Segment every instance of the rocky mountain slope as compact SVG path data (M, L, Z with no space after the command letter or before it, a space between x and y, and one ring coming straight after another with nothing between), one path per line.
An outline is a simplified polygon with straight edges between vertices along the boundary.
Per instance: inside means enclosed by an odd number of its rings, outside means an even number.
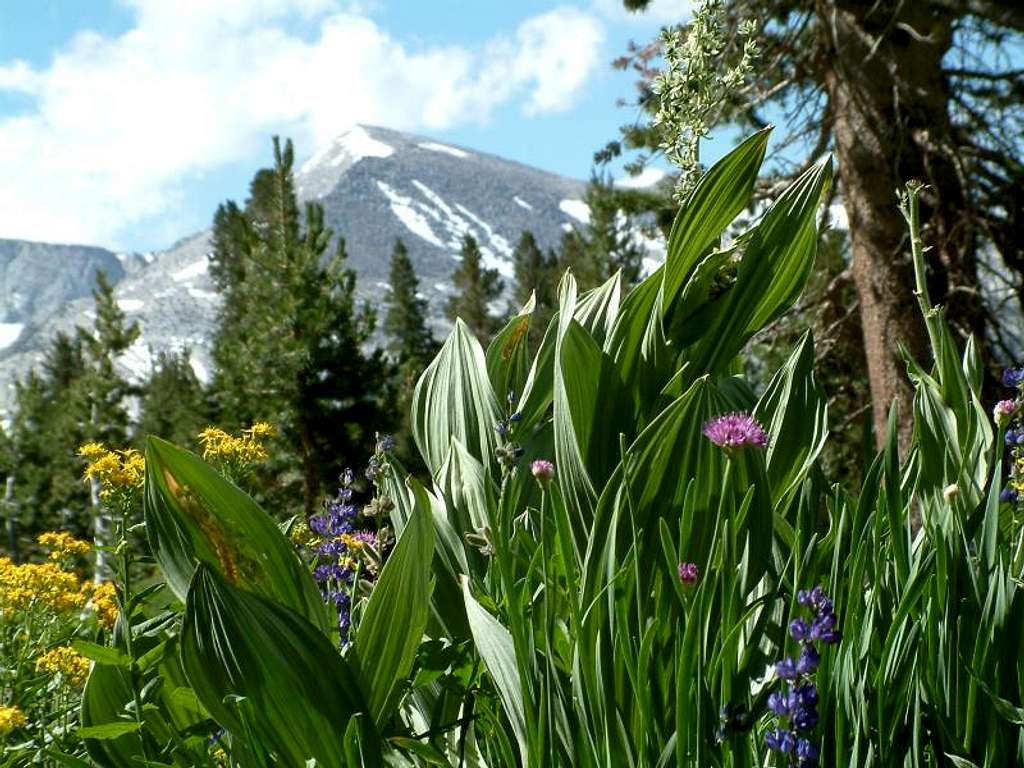
M379 307L386 291L390 252L397 237L402 239L408 248L439 331L443 330L442 310L464 233L477 238L487 264L511 281L513 248L523 230L531 230L543 248L555 246L565 230L586 223L589 213L582 200L585 184L472 150L382 128L357 125L300 167L295 179L300 198L323 204L328 225L345 237L350 262L358 274L360 294ZM13 380L37 362L47 340L57 331L91 323L91 286L97 268L104 268L117 284L117 295L123 310L143 327L142 338L121 362L128 371L138 377L147 374L154 350L188 347L192 350L194 365L201 378L208 369L208 346L217 304L206 269L209 231L186 238L165 251L145 256L117 255L103 249L0 241L0 409L9 398Z

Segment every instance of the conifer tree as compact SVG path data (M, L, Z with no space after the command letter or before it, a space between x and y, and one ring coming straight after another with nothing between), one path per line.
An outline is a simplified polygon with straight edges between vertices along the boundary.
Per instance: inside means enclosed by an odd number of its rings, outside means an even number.
M186 446L194 444L199 431L209 422L203 389L192 367L189 349L179 352L161 351L157 356L142 395L139 420L135 430L137 443L142 447L147 436L154 435L179 445Z
M259 418L274 423L280 434L274 447L277 463L269 466L267 475L275 477L275 486L267 491L279 495L282 504L299 500L307 511L313 511L323 490L347 466L358 466L368 453L376 430L387 430L391 417L390 366L381 353L365 354L363 348L376 324L373 312L355 299L355 274L347 268L344 240L337 237L333 257L328 256L333 233L324 226L322 206L310 203L299 216L292 174L294 154L290 140L283 146L274 138L274 167L256 173L244 209L227 202L215 214L210 273L223 298L213 345L214 376L213 393L216 422L227 428L246 426Z
M452 276L455 291L448 301L446 307L446 316L453 321L457 318L461 318L475 335L484 343L500 326L500 319L490 314L490 306L501 294L503 286L497 270L482 267L482 255L477 242L472 236L467 234L464 238L461 253L461 264Z
M437 344L426 324L427 306L426 299L419 295L419 281L405 246L399 238L395 244L390 265L390 292L385 300L386 310L384 321L384 330L388 340L388 349L398 362L411 361L422 367L434 356Z
M589 245L583 233L576 228L564 234L560 243L557 260L557 272L559 276L567 270L571 270L579 288L582 291L591 289L603 282L607 273L607 266L599 261L596 253Z
M524 231L513 253L515 284L513 295L516 310L525 305L532 295L535 300L535 307L530 326L530 341L532 349L536 349L543 337L557 304L556 288L559 278L556 255L550 253L546 258L538 246L532 233Z
M641 272L644 249L637 243L635 232L641 226L640 222L633 221L630 212L624 208L631 198L617 190L606 180L595 176L588 187L586 201L590 211L590 221L586 231L586 244L591 257L599 266L604 280L620 270L625 289L638 283Z

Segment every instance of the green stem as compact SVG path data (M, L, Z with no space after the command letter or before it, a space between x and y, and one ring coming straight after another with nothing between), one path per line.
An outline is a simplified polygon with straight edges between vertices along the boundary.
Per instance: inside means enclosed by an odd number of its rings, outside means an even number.
M927 283L926 268L924 256L925 250L920 232L919 195L922 187L919 183L909 182L906 186L907 195L904 216L908 224L915 278L915 292L921 312L925 321L929 338L934 354L938 355L940 332L937 312L931 303Z
M119 566L122 588L119 608L123 627L126 651L130 659L129 678L133 698L135 720L139 727L138 735L144 759L149 760L148 747L143 731L142 700L137 678L138 670L131 624L131 613L134 607L131 589L131 555L128 540L128 509L122 509L118 535Z

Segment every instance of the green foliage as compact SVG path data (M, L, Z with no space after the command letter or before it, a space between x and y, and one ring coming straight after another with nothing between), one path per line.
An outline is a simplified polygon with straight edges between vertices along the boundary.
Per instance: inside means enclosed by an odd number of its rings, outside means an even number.
M178 353L163 351L158 353L141 399L140 417L134 431L141 447L149 435L158 436L178 445L190 445L208 420L204 391L191 365L189 350Z
M355 273L346 267L345 243L324 226L323 207L309 202L300 218L293 182L293 151L290 141L282 148L275 138L273 168L259 171L254 178L244 210L230 202L220 207L215 217L210 273L223 298L213 350L215 369L213 387L217 421L230 429L261 420L276 424L280 434L281 465L270 468L275 478L270 493L281 503L301 503L308 513L314 509L324 488L371 446L375 429L387 427L391 400L390 368L381 352L367 353L362 350L375 326L374 313L355 299ZM297 465L301 469L297 477L282 470ZM333 256L327 255L333 238L335 242Z
M497 270L484 267L482 263L482 255L478 243L472 236L467 234L464 238L461 251L461 264L452 276L454 291L445 308L447 319L454 320L459 317L478 338L487 338L499 327L500 321L492 312L492 304L500 297L503 286Z
M829 413L809 333L790 351L760 397L739 372L743 346L795 302L812 268L819 209L832 173L827 161L811 167L755 222L727 242L724 233L749 200L767 137L758 133L697 182L672 230L667 262L623 299L617 275L582 293L570 272L560 282L557 308L534 355L526 342L536 305L531 299L485 348L461 319L421 377L411 405L412 432L431 479L424 487L378 445L368 474L375 488L371 514L389 514L397 542L339 566L355 572L344 595L353 626L341 646L311 578L284 533L254 501L194 455L153 438L147 447L145 526L162 578L153 588L134 585L125 510L118 539L120 620L112 636L79 647L97 661L83 697L82 734L97 765L296 765L681 766L734 768L794 763L767 751L764 735L776 725L765 704L780 682L773 663L787 654L798 593L820 583L834 599L842 640L824 651L815 675L820 719L802 734L821 747L821 765L973 765L993 768L1020 763L1024 689L1017 660L1024 633L1024 601L1019 595L1024 534L1017 509L1000 502L1003 433L994 433L978 396L981 374L973 342L961 354L925 287L914 188L906 201L921 304L933 343L934 363L907 360L916 391L912 449L900 464L894 411L885 448L872 459L859 497L824 482L819 461L828 439ZM710 419L735 411L749 412L766 430L765 444L725 445L707 430ZM351 533L310 521L322 544L351 546ZM682 563L695 565L697 578L682 578ZM287 527L295 542L304 536L298 521ZM214 733L221 758L205 747Z

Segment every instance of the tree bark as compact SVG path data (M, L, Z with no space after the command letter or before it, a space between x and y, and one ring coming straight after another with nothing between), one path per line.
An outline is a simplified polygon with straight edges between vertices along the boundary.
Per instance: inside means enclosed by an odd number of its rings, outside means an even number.
M905 450L912 433L912 390L899 349L900 343L926 368L932 362L925 329L916 305L906 225L897 205L896 193L911 179L918 179L931 187L922 204L923 234L933 266L929 285L936 302L947 304L948 317L957 332L984 337L985 316L979 293L974 247L976 236L965 215L967 203L965 175L956 156L954 134L948 112L948 84L942 72L942 60L951 46L954 17L917 2L837 0L818 0L817 11L826 45L821 71L832 117L839 178L849 221L852 256L851 270L859 298L877 445L884 441L889 407L898 402L900 410L899 443Z

